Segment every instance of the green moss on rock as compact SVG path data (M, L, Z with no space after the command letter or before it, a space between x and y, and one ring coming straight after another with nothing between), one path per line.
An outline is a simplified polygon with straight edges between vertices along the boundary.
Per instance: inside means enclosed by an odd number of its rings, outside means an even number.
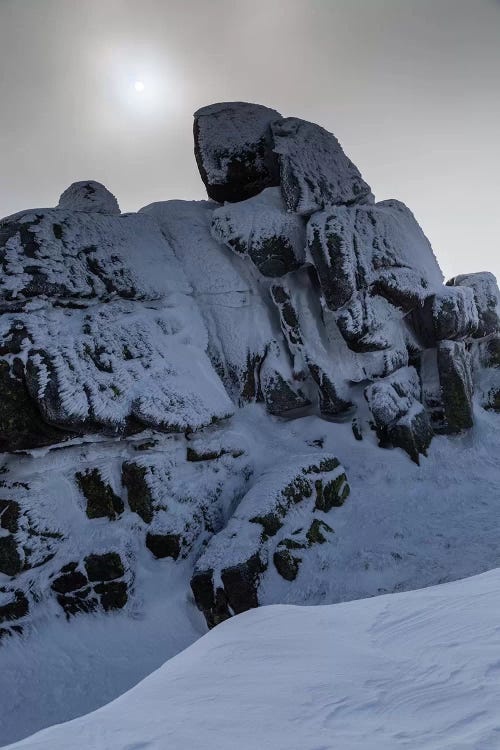
M153 500L151 491L146 480L147 469L134 462L125 462L122 466L122 483L127 488L129 505L132 511L137 513L146 523L150 523L153 518Z
M316 500L315 509L321 510L325 512L329 511L334 507L338 507L342 506L349 495L350 490L345 473L341 473L335 478L326 482L319 480L315 481L316 495Z
M309 546L316 544L322 544L327 541L326 537L321 532L334 533L334 531L328 524L321 520L317 519L313 519L310 527L306 535Z
M106 517L112 520L124 511L124 507L123 501L113 491L110 485L103 480L98 469L95 468L84 473L76 472L75 477L79 487L87 500L87 504L86 513L89 518L95 518Z
M277 514L271 512L264 515L255 517L248 519L253 523L257 523L261 524L263 528L262 537L263 541L267 540L270 537L274 536L282 526L282 522Z

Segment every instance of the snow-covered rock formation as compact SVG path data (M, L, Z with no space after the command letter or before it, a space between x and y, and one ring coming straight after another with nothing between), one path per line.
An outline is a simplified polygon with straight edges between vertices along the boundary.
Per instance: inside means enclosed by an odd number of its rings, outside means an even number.
M330 422L352 425L352 439L402 449L416 464L431 451L434 434L459 434L473 426L475 412L500 411L500 320L498 287L491 273L460 275L445 284L431 246L409 209L395 199L378 202L334 136L320 127L257 105L227 102L203 108L195 114L195 155L211 201L154 203L135 214L121 214L115 198L99 182L79 182L64 190L57 208L27 209L0 222L0 447L3 452L0 507L0 634L19 632L43 611L55 616L142 606L137 574L143 556L189 562L193 597L210 626L265 601L311 600L304 580L316 566L314 587L326 601L336 556L336 519L353 486L341 445L326 442L320 427ZM272 426L312 414L316 427L281 449L264 441ZM268 416L248 417L253 403L261 404ZM357 529L349 525L341 532L355 540ZM348 585L336 598L355 595Z

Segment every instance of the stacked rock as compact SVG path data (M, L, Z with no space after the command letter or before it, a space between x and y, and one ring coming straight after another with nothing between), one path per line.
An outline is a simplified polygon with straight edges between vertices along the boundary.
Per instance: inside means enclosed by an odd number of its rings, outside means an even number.
M499 294L495 278L489 273L463 274L445 284L430 244L409 209L397 200L375 201L372 191L333 135L317 125L295 118L283 118L274 110L258 105L236 102L207 106L195 113L195 156L209 196L223 205L212 210L211 235L249 263L269 288L269 295L278 309L284 343L282 358L290 357L294 367L278 404L281 413L302 403L318 403L322 415L340 419L357 406L354 384L370 380L364 391L381 444L403 447L416 462L429 446L433 433L454 433L473 425L473 381L478 384L484 406L498 408L499 393L497 361L499 322Z

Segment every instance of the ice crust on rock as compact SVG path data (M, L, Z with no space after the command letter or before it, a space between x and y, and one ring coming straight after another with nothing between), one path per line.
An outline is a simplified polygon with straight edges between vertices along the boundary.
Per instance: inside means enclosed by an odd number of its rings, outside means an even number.
M447 285L454 287L468 287L472 289L479 320L475 335L478 337L483 337L500 331L500 295L496 279L492 273L486 272L459 275L447 282Z
M476 424L494 445L500 394L499 294L494 276L485 273L456 276L446 286L430 244L409 209L397 200L377 202L334 136L317 126L257 105L230 103L205 107L195 115L195 155L212 201L164 201L121 216L115 198L96 182L77 183L64 192L58 208L25 210L0 221L0 448L3 452L0 500L0 637L30 630L46 609L54 618L118 609L135 616L143 605L140 581L158 566L182 579L182 607L191 578L196 603L210 625L260 603L323 601L380 593L362 558L384 570L387 590L436 582L456 569L439 558L450 513L444 496L423 512L408 560L392 547L399 529L412 523L405 501L409 477L428 476L427 495L443 455L456 472L453 458L461 443L442 437L431 446L433 435L461 434ZM485 457L478 448L466 469L487 495L494 483L482 477ZM390 501L371 496L373 474L382 483L392 471ZM453 566L470 540L464 508ZM375 538L367 538L363 527L367 512ZM486 555L483 543L473 565ZM483 536L493 533L476 520ZM90 580L98 569L103 580Z
M213 626L235 613L257 606L259 602L258 591L263 578L273 573L272 567L286 580L296 580L303 557L308 555L309 547L327 542L321 531L328 535L334 531L329 524L332 509L342 506L350 492L344 469L336 458L329 454L317 452L292 457L281 466L263 474L244 497L226 527L212 538L197 562L191 584L198 607L203 611L209 625Z
M335 310L346 304L357 290L370 288L406 312L423 301L434 288L442 286L443 278L430 244L409 209L399 201L389 200L371 205L330 207L313 215L308 223L308 248L311 260L316 267L328 307Z
M299 268L304 263L306 241L305 222L300 216L286 211L278 188L268 188L258 195L245 201L231 204L215 209L212 220L212 236L219 242L225 244L236 253L249 257L263 276L279 277Z
M358 202L374 202L370 188L362 178L358 169L346 156L335 136L318 125L296 118L290 117L275 121L271 126L274 143L274 150L279 158L281 187L285 203L288 209L299 214L307 216L330 205L347 204Z
M103 214L116 215L120 214L119 206L115 196L100 183L95 181L90 180L73 183L61 194L57 208L77 211L94 212Z

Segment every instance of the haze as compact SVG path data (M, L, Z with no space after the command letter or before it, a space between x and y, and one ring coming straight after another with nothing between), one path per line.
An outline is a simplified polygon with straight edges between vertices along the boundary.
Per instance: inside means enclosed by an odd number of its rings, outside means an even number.
M4 216L24 208L55 205L62 190L75 180L99 179L117 196L122 210L133 211L153 201L175 198L196 199L206 197L192 154L192 112L212 101L239 100L258 102L318 123L335 133L379 199L398 197L411 207L430 239L446 276L488 269L500 276L499 242L500 117L500 3L490 0L214 0L85 0L0 0L0 215ZM144 92L134 90L134 81L144 82Z

